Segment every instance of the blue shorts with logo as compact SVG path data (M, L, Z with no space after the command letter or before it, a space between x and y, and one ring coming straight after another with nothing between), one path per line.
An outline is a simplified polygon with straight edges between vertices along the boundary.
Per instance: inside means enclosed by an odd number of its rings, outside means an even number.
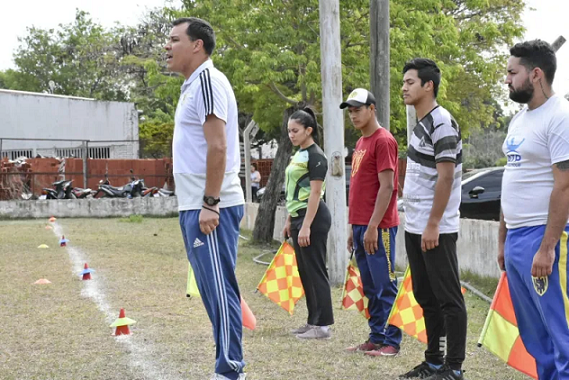
M534 257L540 247L544 234L546 225L526 227L508 230L505 247L505 262L510 291L521 337L528 352L536 359L538 375L540 380L569 380L569 308L568 285L568 241L569 225L565 229L555 250L555 259L551 275L539 278L532 277L531 270Z

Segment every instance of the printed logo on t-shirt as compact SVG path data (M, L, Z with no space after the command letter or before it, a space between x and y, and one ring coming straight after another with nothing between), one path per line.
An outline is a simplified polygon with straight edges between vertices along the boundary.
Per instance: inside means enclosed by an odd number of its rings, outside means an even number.
M520 160L521 162L522 157L518 150L520 146L524 143L525 139L524 137L520 142L515 136L508 139L506 139L506 143L507 151L506 155L507 157L507 166L512 167L520 167L521 165Z
M354 177L357 173L359 169L361 163L365 155L367 150L357 150L353 153L352 160L352 170L351 177Z

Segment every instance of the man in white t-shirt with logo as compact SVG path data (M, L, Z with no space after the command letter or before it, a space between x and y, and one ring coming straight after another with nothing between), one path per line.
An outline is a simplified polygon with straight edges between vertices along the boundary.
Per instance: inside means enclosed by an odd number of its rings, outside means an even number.
M528 105L511 120L503 147L507 160L502 186L502 216L500 224L498 261L501 269L506 270L513 304L521 338L529 353L536 359L539 380L569 380L569 314L567 246L569 228L567 224L569 212L569 102L553 92L552 85L556 69L556 56L550 45L543 41L535 40L518 44L510 49L511 56L508 61L506 83L509 88L511 100Z
M216 362L214 379L232 380L245 379L242 346L242 317L240 303L240 293L235 274L239 228L244 210L244 199L239 177L240 163L238 117L237 105L232 88L225 75L215 68L210 58L215 46L215 34L210 24L203 20L195 18L183 18L175 21L166 47L168 68L183 75L186 79L182 87L176 111L173 144L174 175L180 215L180 223L188 258L192 266L203 301L212 324L216 348Z

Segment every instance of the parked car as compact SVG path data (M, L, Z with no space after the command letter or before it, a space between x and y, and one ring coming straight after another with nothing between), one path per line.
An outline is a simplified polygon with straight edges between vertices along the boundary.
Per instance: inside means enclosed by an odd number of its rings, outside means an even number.
M350 183L351 177L351 165L346 165L345 168L346 191L346 205L348 204L349 190ZM283 204L286 202L285 185L283 185L279 199L279 204ZM266 187L262 187L264 188L260 188L257 192L257 202L259 202L260 203L265 193L266 189Z
M504 167L494 167L490 168L475 169L464 174L462 178L462 188L461 193L460 218L490 220L498 221L500 217L500 206L502 177L504 171ZM404 211L404 202L401 197L398 201L398 207L399 211Z
M462 188L462 196L460 208L461 217L472 219L494 220L498 221L500 217L501 199L501 187L504 167L476 169L463 175Z

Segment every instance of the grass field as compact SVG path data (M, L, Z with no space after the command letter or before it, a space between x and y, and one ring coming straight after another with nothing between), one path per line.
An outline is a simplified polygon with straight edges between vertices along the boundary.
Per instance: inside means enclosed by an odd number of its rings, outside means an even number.
M0 380L53 380L75 379L126 380L144 379L155 380L208 379L212 373L215 353L210 324L200 299L185 298L187 263L177 219L62 219L53 224L55 230L46 230L47 220L17 221L0 221ZM405 335L400 355L394 358L372 358L344 352L344 348L367 338L367 322L356 312L335 310L336 323L331 341L301 341L289 335L288 331L305 322L306 310L303 299L299 302L293 318L254 289L267 267L253 263L252 258L262 252L262 248L242 243L237 268L242 294L257 318L257 330L244 330L244 348L250 380L287 379L393 379L421 361L424 345ZM489 305L467 292L466 297L470 316L466 366L466 379L527 379L476 345ZM126 316L137 321L130 336L114 337L109 326L118 315L120 308L126 308ZM95 270L92 281L81 281L79 274L85 262ZM57 246L60 233L71 241L66 249ZM334 305L340 306L341 289L333 289ZM32 285L39 278L48 278L52 283L48 285ZM48 244L50 249L37 249L40 244Z

